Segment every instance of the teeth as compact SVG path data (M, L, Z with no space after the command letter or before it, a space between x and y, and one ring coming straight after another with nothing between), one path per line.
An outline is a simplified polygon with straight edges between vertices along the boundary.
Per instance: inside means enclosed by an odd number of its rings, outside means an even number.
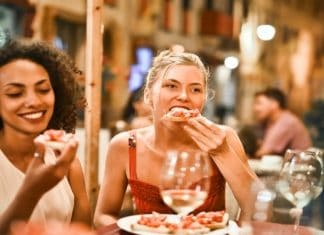
M43 114L43 112L38 112L36 113L32 113L23 115L24 118L31 119L36 119L40 118Z

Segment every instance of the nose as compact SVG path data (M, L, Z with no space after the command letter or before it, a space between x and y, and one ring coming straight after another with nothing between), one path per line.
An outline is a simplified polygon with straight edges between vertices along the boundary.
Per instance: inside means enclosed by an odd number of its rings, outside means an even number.
M30 92L26 95L25 106L26 107L34 107L40 104L41 102L41 100L39 96L34 92Z
M178 100L184 101L188 100L188 96L187 91L186 89L182 89L178 97Z

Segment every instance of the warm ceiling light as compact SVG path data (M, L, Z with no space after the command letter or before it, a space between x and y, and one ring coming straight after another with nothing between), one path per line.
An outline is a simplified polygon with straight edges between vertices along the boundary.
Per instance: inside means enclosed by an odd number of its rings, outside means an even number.
M263 24L265 25L259 25L257 28L257 35L259 38L260 39L264 41L268 41L273 39L275 35L276 31L274 26L267 24Z
M239 63L239 61L237 57L233 56L229 56L225 58L224 63L225 66L230 69L234 69L238 67Z

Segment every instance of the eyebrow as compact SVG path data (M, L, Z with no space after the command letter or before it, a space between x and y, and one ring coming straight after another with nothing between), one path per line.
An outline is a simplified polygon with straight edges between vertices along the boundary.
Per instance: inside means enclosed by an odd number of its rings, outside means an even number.
M20 83L13 82L5 84L5 86L11 86L20 87L24 87L25 85ZM38 86L36 85L40 85L46 82L47 81L48 81L47 79L43 79L37 82L36 83L35 85ZM50 80L49 81L50 83Z
M182 83L177 80L172 78L166 78L165 81L167 80L173 82L178 83ZM198 82L193 82L195 83L190 83L190 85L198 85L202 86L204 85Z

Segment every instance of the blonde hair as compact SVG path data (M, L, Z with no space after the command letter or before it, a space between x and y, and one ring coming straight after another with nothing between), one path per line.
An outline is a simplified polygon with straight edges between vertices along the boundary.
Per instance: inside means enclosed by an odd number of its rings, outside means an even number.
M154 58L152 66L150 69L146 78L146 82L145 86L144 95L145 101L147 102L150 92L153 86L158 79L161 74L163 78L167 72L172 66L179 65L191 65L195 66L202 72L204 79L206 91L207 93L207 89L209 74L209 72L199 57L195 54L187 52L184 52L180 50L163 50Z

